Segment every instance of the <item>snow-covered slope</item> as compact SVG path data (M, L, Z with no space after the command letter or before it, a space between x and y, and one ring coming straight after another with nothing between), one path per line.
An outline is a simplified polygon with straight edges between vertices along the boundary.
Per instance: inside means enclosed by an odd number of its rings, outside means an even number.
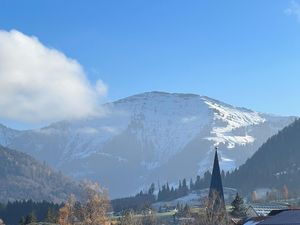
M212 154L214 146L220 146L221 166L224 170L231 170L240 165L257 150L259 146L280 129L292 122L295 118L274 116L258 113L242 108L237 108L210 98L191 94L173 94L158 92L150 92L133 96L104 105L107 113L101 117L93 117L77 120L61 121L41 129L20 132L11 130L7 131L0 130L0 136L1 144L21 150L49 163L59 169L78 178L86 178L98 180L110 189L110 193L114 197L124 196L132 193L144 185L152 182L169 180L171 182L183 177L193 177L198 173L202 174L211 167Z

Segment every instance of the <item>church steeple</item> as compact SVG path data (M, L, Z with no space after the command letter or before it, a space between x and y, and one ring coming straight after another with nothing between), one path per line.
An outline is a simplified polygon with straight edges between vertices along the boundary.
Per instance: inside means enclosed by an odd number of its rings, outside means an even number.
M217 149L216 147L215 154L213 168L210 187L209 194L210 199L215 191L216 195L217 193L221 202L224 206L225 208L224 201L224 197L222 181L221 176L220 170L218 156Z

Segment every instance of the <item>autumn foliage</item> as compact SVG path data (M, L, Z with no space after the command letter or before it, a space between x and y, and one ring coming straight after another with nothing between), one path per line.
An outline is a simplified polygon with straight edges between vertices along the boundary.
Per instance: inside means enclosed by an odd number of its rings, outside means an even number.
M107 212L110 206L108 197L107 192L103 189L96 183L86 183L86 200L81 203L76 201L75 197L71 196L67 202L60 208L59 213L59 217L58 221L60 225L105 225L110 224L107 216Z

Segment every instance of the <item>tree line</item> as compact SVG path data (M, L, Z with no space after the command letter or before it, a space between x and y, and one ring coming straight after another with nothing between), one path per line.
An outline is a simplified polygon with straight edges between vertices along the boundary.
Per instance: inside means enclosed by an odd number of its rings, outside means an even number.
M0 204L0 217L6 225L25 225L37 222L43 222L54 223L62 225L71 225L75 224L80 225L94 225L105 224L109 220L108 215L108 211L111 211L110 204L106 190L102 189L98 184L89 182L90 183L85 183L85 196L81 201L77 201L74 195L71 195L69 199L65 203L59 204L44 201L42 202L36 202L29 200L10 202L6 204Z
M0 204L0 218L5 221L6 225L14 225L18 224L22 225L27 224L38 221L49 221L53 215L55 218L58 214L59 209L61 205L50 202L45 201L39 202L35 202L31 200L24 200L20 201L9 202L6 204Z

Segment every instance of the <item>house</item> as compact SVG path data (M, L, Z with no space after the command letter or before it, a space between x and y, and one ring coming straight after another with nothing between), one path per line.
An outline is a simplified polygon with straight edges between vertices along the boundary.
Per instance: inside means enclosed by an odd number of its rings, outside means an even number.
M247 208L246 213L247 217L250 218L258 217L259 215L255 208L251 205Z
M247 209L246 213L248 217L266 216L272 211L277 210L285 210L289 209L289 205L280 203L266 203L262 204L251 204Z
M287 211L283 211L273 216L271 216L267 218L263 221L257 224L258 225L300 225L300 210L285 210Z

